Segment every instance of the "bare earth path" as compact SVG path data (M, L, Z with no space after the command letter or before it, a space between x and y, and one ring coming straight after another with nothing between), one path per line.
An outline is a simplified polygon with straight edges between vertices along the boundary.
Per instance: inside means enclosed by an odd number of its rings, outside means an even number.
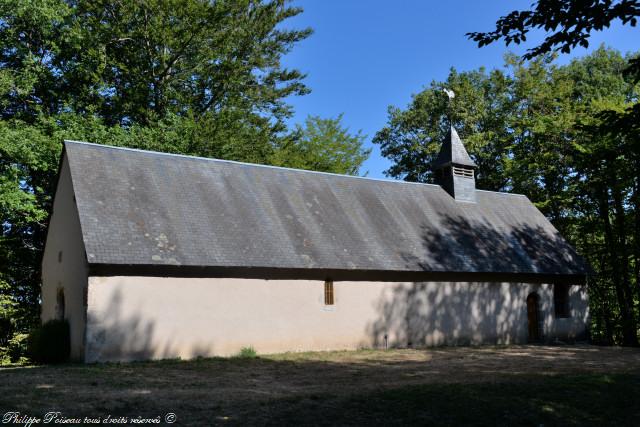
M0 416L11 411L38 417L49 411L57 411L69 418L120 416L152 418L175 412L179 425L236 424L401 424L414 422L449 425L458 423L525 425L536 423L572 425L614 423L618 414L622 424L634 425L640 418L640 353L640 349L587 346L511 346L507 347L467 347L406 350L300 353L261 356L255 359L206 359L191 361L168 361L115 364L0 368Z

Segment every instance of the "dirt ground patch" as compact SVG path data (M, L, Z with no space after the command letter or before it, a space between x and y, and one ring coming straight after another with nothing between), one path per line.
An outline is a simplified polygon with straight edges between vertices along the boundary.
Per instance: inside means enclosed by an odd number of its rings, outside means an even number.
M520 384L534 384L525 390L548 387L544 382L548 380L559 390L586 381L594 391L611 394L612 382L621 381L626 393L640 391L640 349L587 346L511 346L507 347L472 347L297 353L261 356L255 359L221 358L181 361L176 360L111 364L0 368L0 416L10 410L39 417L49 411L59 411L66 417L93 417L120 416L163 417L167 413L176 413L180 425L277 423L330 424L340 419L340 424L358 424L362 421L385 425L368 402L385 402L387 414L399 409L398 420L409 422L429 419L436 424L443 420L437 413L439 401L432 393L459 395L459 390L478 391L479 399L509 389L500 385L517 385L508 393L519 393ZM435 399L427 414L408 410L405 405L423 406L416 396L424 400ZM531 406L532 414L553 424L553 414L536 413L537 406ZM564 405L580 414L580 400ZM334 413L334 419L316 418L317 413ZM510 396L495 395L494 403ZM360 408L355 417L349 408ZM460 420L444 418L443 424ZM404 413L420 418L402 418ZM637 413L637 408L632 408L632 415Z
M359 371L368 373L365 383L370 383L373 378L384 384L413 382L416 377L421 382L458 383L508 380L511 376L526 375L546 375L623 372L640 368L640 350L632 348L585 346L510 346L508 347L452 347L417 350L410 349L383 351L296 353L268 356L269 360L300 362L305 361L349 366L349 371ZM345 384L345 387L361 388L367 384L356 381ZM325 374L339 374L340 370L329 369Z

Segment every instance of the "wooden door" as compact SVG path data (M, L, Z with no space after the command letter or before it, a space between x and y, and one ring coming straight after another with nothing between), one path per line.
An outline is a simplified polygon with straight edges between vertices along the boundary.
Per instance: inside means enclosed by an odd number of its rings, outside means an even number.
M529 342L534 342L539 341L540 337L539 331L538 310L538 296L535 294L530 294L527 299L528 325L528 330Z

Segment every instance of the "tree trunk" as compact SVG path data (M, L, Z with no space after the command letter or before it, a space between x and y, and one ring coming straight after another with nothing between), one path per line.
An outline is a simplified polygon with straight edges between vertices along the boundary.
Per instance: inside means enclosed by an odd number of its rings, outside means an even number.
M595 291L600 299L600 308L604 325L604 343L607 345L614 345L612 319L612 311L610 306L607 286L607 282L604 278L604 274L601 274L600 277L594 280L596 289ZM600 273L607 271L606 260L606 252L599 255L600 263Z
M635 177L634 192L632 198L633 202L635 223L634 230L634 271L636 295L637 300L640 301L640 175ZM640 172L640 162L636 162L636 170ZM638 318L640 318L640 303L638 306Z
M635 332L629 318L630 309L629 302L626 300L622 286L618 254L618 249L614 239L613 231L610 220L609 196L607 187L603 185L599 193L599 212L604 228L605 244L608 249L612 273L611 276L614 283L617 298L622 320L623 334L623 345L633 345L633 341L632 336L635 337Z
M624 337L624 344L638 346L637 327L635 316L635 311L633 305L634 297L630 282L629 271L629 258L626 227L626 213L623 204L623 198L619 182L615 182L612 188L612 193L615 210L615 221L617 236L617 246L619 250L619 264L621 280L621 285L625 300L625 310L628 310L628 325L625 329L625 335L630 334Z

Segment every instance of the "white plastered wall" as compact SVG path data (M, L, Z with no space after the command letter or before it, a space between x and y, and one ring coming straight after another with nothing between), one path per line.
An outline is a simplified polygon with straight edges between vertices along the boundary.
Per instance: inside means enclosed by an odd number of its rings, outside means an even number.
M65 302L65 311L64 316L70 324L71 356L73 360L82 360L84 356L84 345L86 312L85 295L88 272L78 213L75 203L69 166L65 158L63 159L51 217L48 232L42 265L41 312L41 318L43 322L57 317L57 292L63 289Z
M559 333L567 337L580 338L584 336L587 317L586 288L575 286L570 291L573 317L559 322L553 316L553 288L548 285L506 283L448 283L334 282L335 305L324 306L324 281L204 278L113 277L89 277L85 358L87 362L223 355L232 355L244 347L252 346L260 353L292 351L347 349L388 346L525 343L528 338L526 297L532 292L538 292L543 335L546 340Z
M545 318L544 328L550 341L552 340L571 341L577 339L582 339L586 333L586 328L589 322L589 318L588 295L586 286L571 286L569 289L569 302L570 316L567 318L555 318L553 305ZM553 293L551 288L550 296L553 298ZM553 299L550 303L553 304Z

